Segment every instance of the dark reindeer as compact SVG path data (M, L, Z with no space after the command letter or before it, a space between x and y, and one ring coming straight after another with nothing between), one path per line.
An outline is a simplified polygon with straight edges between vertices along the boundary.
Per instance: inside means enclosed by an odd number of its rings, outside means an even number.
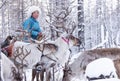
M71 71L70 75L68 72L67 74L64 78L68 79L67 80L67 81L71 81L73 77L74 78L75 77L80 78L80 77L81 76L81 79L83 76L80 75L82 75L84 75L85 70L87 65L91 62L99 58L109 58L113 60L115 65L116 70L117 68L117 73L120 79L120 68L119 70L120 66L120 48L104 48L102 49L98 49L90 50L79 53L79 56L76 58L75 58L74 62L68 65L68 66L71 70Z

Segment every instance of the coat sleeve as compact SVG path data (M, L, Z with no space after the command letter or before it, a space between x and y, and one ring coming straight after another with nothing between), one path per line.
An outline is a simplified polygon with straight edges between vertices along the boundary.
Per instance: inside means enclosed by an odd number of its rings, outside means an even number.
M29 31L27 32L31 32L30 27L30 21L29 20L25 20L27 21L23 22L23 29Z
M41 31L39 24L39 22L36 27L37 27L37 32L36 30L32 30L31 34L32 32L32 35L37 36L38 36L38 35Z
M33 31L35 30L31 31L31 34L36 37L37 37L39 32L37 31Z
M38 31L41 32L42 32L40 25Z

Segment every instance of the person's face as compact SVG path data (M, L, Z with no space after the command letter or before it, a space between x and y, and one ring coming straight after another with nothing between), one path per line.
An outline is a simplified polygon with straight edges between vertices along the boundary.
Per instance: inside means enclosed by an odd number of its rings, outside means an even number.
M32 17L36 19L38 18L39 14L39 13L40 12L36 11L32 13Z

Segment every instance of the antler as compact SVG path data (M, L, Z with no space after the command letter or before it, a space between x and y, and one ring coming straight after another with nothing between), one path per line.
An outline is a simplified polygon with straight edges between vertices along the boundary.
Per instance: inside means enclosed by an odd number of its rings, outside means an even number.
M17 47L14 54L13 55L14 56L14 62L17 68L23 68L24 65L24 61L27 61L25 59L31 53L31 50L29 51L27 49L24 49L24 46L21 47ZM21 61L20 64L16 64L17 60L16 59L18 58ZM24 52L26 52L24 53ZM24 51L25 50L25 51ZM26 53L26 54L25 53ZM18 66L19 65L19 66Z
M16 67L16 69L13 67L11 68L12 69L13 77L14 77L14 80L17 80L18 81L19 80L19 81L22 81L23 78L23 74L25 75L25 73L24 74L23 67L24 65L23 63L26 57L31 53L31 50L29 51L27 49L24 49L24 46L21 47L17 47L14 52L13 57L15 58L13 60L14 60L14 63ZM20 60L20 63L17 62L17 57ZM17 71L16 71L17 70Z
M14 55L13 53L14 60L13 58L14 62L14 64L17 66L16 62L17 56L20 60L19 56L23 53L22 50L20 54L19 51L20 47L17 47L15 50ZM23 47L22 46L22 48L23 48Z
M73 30L69 33L72 34L73 33L76 27L76 24L73 20L72 25L72 29L70 30Z

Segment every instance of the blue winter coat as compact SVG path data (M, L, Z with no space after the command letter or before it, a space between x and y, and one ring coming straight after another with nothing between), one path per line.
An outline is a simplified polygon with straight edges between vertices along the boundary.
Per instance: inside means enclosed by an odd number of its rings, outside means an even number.
M41 32L40 25L39 27L39 22L35 19L32 17L28 18L28 19L24 21L23 25L23 29L28 31L29 32L30 32L32 38L35 39L37 38L39 32Z

